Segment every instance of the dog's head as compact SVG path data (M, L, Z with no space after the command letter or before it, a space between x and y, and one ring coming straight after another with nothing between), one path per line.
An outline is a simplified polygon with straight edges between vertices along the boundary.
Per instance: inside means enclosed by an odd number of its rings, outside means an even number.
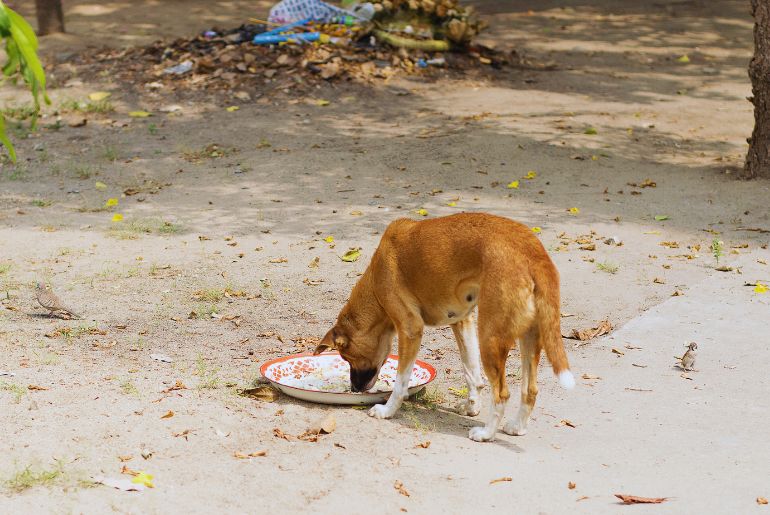
M349 363L350 369L351 388L353 392L362 392L371 389L377 381L380 369L387 359L390 349L392 334L387 339L381 335L371 331L366 332L358 331L351 327L342 324L339 322L328 331L314 351L315 356L327 350L337 350L343 359Z

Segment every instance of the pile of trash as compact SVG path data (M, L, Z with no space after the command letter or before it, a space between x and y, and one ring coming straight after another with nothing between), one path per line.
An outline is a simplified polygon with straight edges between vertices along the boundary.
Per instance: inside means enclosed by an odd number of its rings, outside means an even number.
M317 0L283 0L272 8L266 20L250 18L248 23L231 30L210 29L192 38L179 39L169 43L160 41L145 47L105 51L84 55L68 63L93 68L95 72L107 73L115 79L144 88L175 90L276 90L303 94L322 81L387 79L398 73L435 75L499 68L508 63L507 56L474 43L473 39L484 27L471 8L460 7L458 0L376 0L343 8Z

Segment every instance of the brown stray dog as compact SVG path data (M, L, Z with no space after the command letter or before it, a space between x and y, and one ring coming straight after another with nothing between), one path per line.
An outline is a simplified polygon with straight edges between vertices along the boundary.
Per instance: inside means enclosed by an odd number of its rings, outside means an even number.
M572 389L574 382L561 337L559 279L558 272L539 240L528 227L505 218L482 213L464 213L422 221L397 219L388 226L368 267L353 289L335 324L319 343L314 353L336 348L349 364L352 391L366 391L373 386L390 351L394 335L398 335L398 370L393 392L386 403L373 406L368 414L376 418L392 418L408 394L408 385L425 326L451 325L458 344L469 394L461 413L471 416L479 414L479 388L483 385L480 363L490 383L493 406L485 426L470 428L469 437L477 441L494 440L509 396L505 367L509 351L517 342L520 346L522 363L521 405L517 417L504 426L503 431L513 435L524 435L537 395L537 372L541 351L544 351L563 387ZM479 329L477 333L472 312L477 305Z

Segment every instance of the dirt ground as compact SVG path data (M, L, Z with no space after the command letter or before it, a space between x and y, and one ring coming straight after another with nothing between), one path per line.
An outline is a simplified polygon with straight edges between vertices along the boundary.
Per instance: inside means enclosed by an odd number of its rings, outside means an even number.
M392 421L373 420L360 409L314 405L283 397L268 403L237 394L256 381L263 361L306 349L329 328L389 222L398 217L440 216L460 211L489 211L535 226L562 274L563 334L609 319L617 328L676 295L687 297L695 286L717 280L739 285L770 276L742 274L737 262L751 252L754 268L766 270L770 183L736 181L753 123L746 69L752 50L752 22L744 1L645 1L473 1L492 24L481 40L500 49L516 49L541 66L509 68L486 79L428 81L401 76L371 84L324 85L305 98L266 95L255 102L215 97L186 100L177 113L162 112L175 99L159 94L133 95L106 76L85 76L50 90L53 102L40 126L53 123L57 106L97 91L111 91L115 112L86 114L88 125L15 135L20 163L0 167L0 369L0 389L0 480L0 513L132 513L275 512L414 513L512 510L530 486L525 477L489 485L492 480L510 475L509 462L565 463L571 475L554 470L526 512L595 513L615 507L611 486L567 489L567 481L590 482L589 464L562 458L586 433L589 413L569 411L570 398L544 366L529 435L480 444L467 440L467 429L482 422L455 413L463 380L457 351L448 328L429 329L420 356L440 371L427 399L409 404ZM119 46L148 43L160 36L185 36L213 26L237 26L249 16L265 16L269 2L187 0L159 2L65 2L69 35L43 39L43 54L59 60L94 43ZM85 319L66 321L48 318L33 300L33 283L46 279ZM614 362L617 356L595 341L576 347L566 340L576 377ZM154 475L155 489L125 493L90 483L93 476L122 477L122 467ZM338 430L313 442L279 439L273 429L296 436L328 411L336 417ZM612 392L593 390L594 413L622 410ZM613 442L616 429L600 415L589 438ZM6 107L28 103L24 91L5 85L0 93ZM710 248L714 239L725 242L720 264L734 270L720 273ZM359 261L345 264L339 257L351 247L362 248ZM519 358L514 351L508 365L511 382L517 383ZM245 459L234 456L265 450L267 456ZM150 118L131 118L129 111L152 111ZM676 434L684 428L667 424L661 434ZM172 357L172 364L151 359L158 352ZM644 341L648 350L672 342ZM596 383L579 378L578 391ZM623 245L604 244L614 235ZM168 391L180 380L187 388Z

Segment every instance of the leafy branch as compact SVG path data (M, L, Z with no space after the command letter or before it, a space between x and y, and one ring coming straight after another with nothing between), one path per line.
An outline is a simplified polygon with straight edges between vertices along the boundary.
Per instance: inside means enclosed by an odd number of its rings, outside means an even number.
M5 48L8 60L2 68L3 75L7 77L13 77L20 75L29 87L34 101L34 113L31 124L34 130L40 109L40 97L47 104L51 103L46 93L46 80L43 68L37 54L38 46L38 41L33 29L25 19L7 6L0 0L0 35L6 42ZM2 114L0 114L0 141L7 149L12 161L16 162L16 152L7 134L5 120Z

